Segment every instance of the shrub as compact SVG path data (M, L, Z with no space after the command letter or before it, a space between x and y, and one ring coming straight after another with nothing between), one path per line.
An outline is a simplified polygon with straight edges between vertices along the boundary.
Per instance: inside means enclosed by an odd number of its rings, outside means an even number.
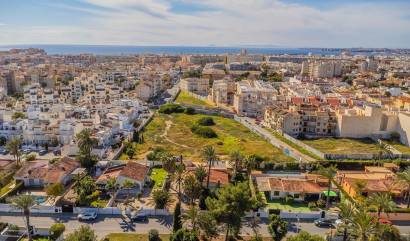
M294 198L292 196L288 195L285 197L285 203L289 205L293 204Z
M195 109L191 107L187 107L184 112L186 114L191 115L195 114Z
M184 112L185 109L181 106L177 104L172 103L168 103L161 106L160 107L158 111L159 113L168 114L176 113L180 113Z
M62 235L65 230L65 225L61 223L56 223L51 226L49 230L50 234L50 238L53 240L55 240L57 239Z
M318 200L317 203L317 207L321 208L325 208L326 206L326 201L322 200Z
M309 202L308 205L309 210L310 209L314 209L317 208L317 204L314 202Z
M210 127L206 127L195 125L191 127L191 131L196 134L202 137L209 138L216 138L217 136L216 132L212 129Z
M197 122L198 125L205 126L210 126L215 125L215 123L212 117L204 117L200 119Z
M161 238L160 238L158 230L154 229L150 229L152 230L149 230L148 236L148 240L151 241L161 241Z

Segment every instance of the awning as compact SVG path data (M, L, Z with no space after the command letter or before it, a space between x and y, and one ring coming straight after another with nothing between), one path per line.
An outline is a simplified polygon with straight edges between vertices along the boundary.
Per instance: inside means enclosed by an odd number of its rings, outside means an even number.
M321 192L326 196L335 197L337 197L337 193L334 191L328 191L330 192L326 191Z

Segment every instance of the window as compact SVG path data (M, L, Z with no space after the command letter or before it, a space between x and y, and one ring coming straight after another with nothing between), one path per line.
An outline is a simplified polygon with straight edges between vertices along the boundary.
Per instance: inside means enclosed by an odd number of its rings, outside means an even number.
M299 199L300 195L301 194L295 194L292 196L296 199Z
M278 191L274 191L274 196L279 196L280 194L280 192Z

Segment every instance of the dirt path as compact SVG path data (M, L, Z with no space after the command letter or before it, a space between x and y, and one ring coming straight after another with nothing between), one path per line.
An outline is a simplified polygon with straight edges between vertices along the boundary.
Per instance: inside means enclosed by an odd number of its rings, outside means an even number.
M189 148L188 146L181 144L175 142L169 139L167 135L169 130L171 127L173 123L171 122L173 121L167 120L165 122L166 126L164 131L162 135L161 133L160 137L164 138L167 141L175 145L185 148Z

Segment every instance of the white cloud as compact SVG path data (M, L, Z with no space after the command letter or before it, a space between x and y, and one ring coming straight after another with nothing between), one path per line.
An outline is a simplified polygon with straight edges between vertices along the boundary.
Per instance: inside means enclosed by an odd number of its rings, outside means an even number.
M409 4L358 4L344 5L330 9L319 9L298 4L291 4L276 0L198 0L194 1L178 0L187 3L198 3L210 9L186 14L172 12L171 2L163 0L83 0L98 7L98 14L92 14L82 26L71 26L32 28L20 28L11 27L0 35L0 43L7 43L17 40L26 43L65 43L100 44L157 45L211 45L264 44L286 46L305 47L356 47L360 46L371 47L410 47L410 19L401 17L406 15L409 9ZM84 11L97 11L95 8L81 10Z

